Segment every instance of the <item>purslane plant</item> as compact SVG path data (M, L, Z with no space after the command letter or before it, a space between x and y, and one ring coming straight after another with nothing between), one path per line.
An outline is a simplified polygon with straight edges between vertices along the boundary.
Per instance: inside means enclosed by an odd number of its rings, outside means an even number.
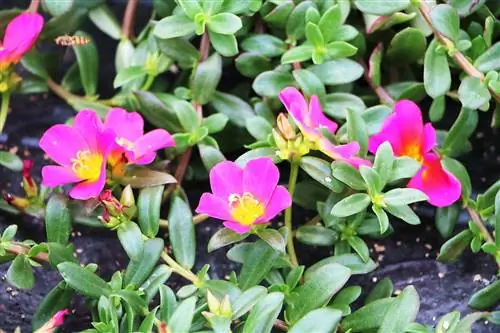
M377 265L371 258L366 239L388 237L394 230L392 223L420 224L420 218L410 205L426 201L436 208L436 226L446 240L437 259L444 262L456 260L467 247L490 254L500 267L500 180L476 197L466 167L455 158L473 149L468 139L476 129L479 117L491 116L492 127L498 127L500 97L498 23L499 6L492 1L436 1L306 0L198 0L154 1L153 17L135 38L133 21L139 1L128 0L121 27L106 1L33 0L28 10L6 9L0 15L8 23L0 49L1 132L7 115L11 93L53 92L78 111L72 120L46 129L38 146L57 164L43 166L40 185L32 174L33 163L6 152L0 153L0 164L22 174L25 197L5 193L0 208L14 214L26 214L45 219L46 242L16 239L17 225L6 227L0 239L0 262L10 262L6 280L19 289L30 289L36 283L32 267L43 266L60 272L61 280L41 303L31 322L35 332L51 332L61 325L75 294L83 295L93 317L86 332L269 332L273 329L294 332L470 332L473 323L483 318L500 324L499 312L489 312L500 300L499 279L471 296L469 305L478 311L461 318L457 311L444 315L433 328L415 322L421 300L413 285L395 294L391 280L381 280L360 303L361 287L347 284L352 275L374 272ZM81 265L69 240L73 223L113 229L130 262L104 281L95 264ZM197 260L196 225L211 217L222 221L220 229L210 237L207 253L229 245L227 258L241 266L225 279L215 279L209 266ZM94 40L83 28L86 17L117 43L113 97L98 96L99 52ZM84 38L88 43L71 45L74 62L64 74L57 71L46 61L53 51L34 48L35 40L47 45L65 33ZM330 248L334 254L305 268L294 246L296 242ZM183 191L184 181L204 182L209 179L211 191L194 200ZM439 121L458 103L463 105L453 125L447 131ZM460 209L466 209L471 219L467 228L453 236ZM318 213L308 224L291 214L299 206ZM173 291L167 281L175 273L188 283ZM14 71L18 62L33 75L22 78ZM433 100L429 109L416 105L429 96ZM145 134L145 121L155 128ZM160 227L169 231L163 238ZM225 156L239 156L233 162Z

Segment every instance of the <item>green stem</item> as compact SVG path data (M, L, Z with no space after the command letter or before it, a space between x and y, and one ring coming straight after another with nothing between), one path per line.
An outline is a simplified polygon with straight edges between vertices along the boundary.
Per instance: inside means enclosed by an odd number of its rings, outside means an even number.
M298 266L298 261L297 259L293 241L292 216L292 206L291 206L285 210L285 225L288 230L287 248L291 263L294 267ZM290 177L289 179L288 190L292 198L294 193L299 169L299 164L293 161L292 160L291 165Z
M192 282L194 285L199 286L201 285L201 282L199 278L191 271L187 269L186 269L179 264L171 257L164 251L161 253L161 257L167 264L172 270L175 273L179 275Z
M150 88L154 81L155 77L154 75L148 75L146 81L141 88L141 90L146 91Z
M9 92L5 92L3 93L2 94L2 99L0 113L0 133L2 133L6 120L9 107L10 95L10 93Z

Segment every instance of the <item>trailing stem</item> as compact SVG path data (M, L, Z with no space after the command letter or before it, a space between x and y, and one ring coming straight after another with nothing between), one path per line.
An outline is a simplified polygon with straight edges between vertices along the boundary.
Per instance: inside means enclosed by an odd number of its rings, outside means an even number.
M201 283L200 279L191 271L187 269L186 269L176 262L173 258L168 255L166 251L161 252L161 257L167 264L172 270L175 273L179 275L192 282L194 285L199 286Z
M130 39L132 36L135 17L135 13L139 2L139 0L129 0L126 8L122 24L122 34L123 38Z
M291 263L294 267L298 266L298 261L297 259L293 241L292 216L292 206L291 206L285 210L285 225L288 230L287 248ZM296 183L299 169L298 163L292 160L291 165L290 177L289 179L288 190L292 198L294 193Z

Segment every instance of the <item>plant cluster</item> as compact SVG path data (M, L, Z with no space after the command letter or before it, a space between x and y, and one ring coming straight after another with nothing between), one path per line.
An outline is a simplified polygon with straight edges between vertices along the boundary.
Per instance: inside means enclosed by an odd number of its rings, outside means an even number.
M276 330L295 332L434 332L470 333L473 323L483 318L500 325L500 312L490 312L500 301L500 279L472 295L468 306L479 311L463 316L457 311L442 316L435 328L415 322L420 303L417 291L411 284L396 294L389 278L378 282L360 303L361 287L347 284L352 275L370 273L378 267L371 257L366 239L388 237L394 232L393 223L421 224L412 204L423 201L436 208L436 227L445 239L437 260L445 262L455 261L466 248L487 253L500 266L500 179L483 193L473 196L470 176L458 157L474 149L468 140L475 131L480 117L491 117L491 127L500 126L500 41L499 3L495 0L397 1L352 0L155 0L150 19L135 37L134 18L139 0L128 0L121 26L105 0L33 0L27 11L14 8L0 11L3 41L0 45L0 132L4 127L12 94L30 94L52 91L76 110L74 118L46 129L38 145L53 162L43 167L40 184L32 174L33 162L0 151L0 164L22 174L23 196L6 193L0 207L13 214L26 214L44 219L47 242L16 239L17 225L9 225L0 237L0 262L10 262L6 281L19 289L31 289L35 282L32 266L57 270L62 279L43 300L33 318L34 332L54 332L68 314L75 293L84 297L93 317L86 332L269 332ZM81 264L69 239L74 223L114 231L130 261L108 279L101 277L96 263ZM212 279L210 267L196 262L196 225L211 217L222 221L220 229L210 237L207 253L228 246L227 259L242 265L225 279ZM100 61L97 43L83 28L88 20L118 44L115 56L114 95L106 99L98 94ZM306 268L298 259L294 242L332 249L331 255ZM194 202L183 190L183 182L205 182L208 178L211 190ZM75 61L63 72L53 66L61 47L68 47ZM292 218L294 205L317 213L309 223ZM471 218L467 229L455 232L458 215L464 208ZM176 291L167 285L172 273L182 277L187 283ZM456 118L448 130L439 121L445 116ZM71 45L55 46L59 36L65 36ZM31 74L22 78L17 72L21 65ZM429 111L416 104L431 99ZM144 133L145 120L156 129ZM162 227L169 232L164 240L159 232ZM453 106L462 106L458 115L453 114ZM288 186L279 184L288 175Z

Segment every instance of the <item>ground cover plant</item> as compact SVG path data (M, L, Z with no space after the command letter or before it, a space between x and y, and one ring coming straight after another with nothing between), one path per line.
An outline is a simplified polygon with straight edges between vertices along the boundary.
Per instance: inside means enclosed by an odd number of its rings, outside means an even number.
M431 323L417 321L420 303L419 291L410 284L396 291L390 279L383 279L367 291L349 282L357 275L369 274L378 268L366 241L393 237L398 224L419 225L421 206L433 209L437 229L444 239L437 261L450 264L466 251L485 253L500 269L500 180L496 178L479 194L462 158L478 149L470 142L480 120L487 119L486 131L496 132L500 124L500 22L500 3L494 0L398 1L350 0L156 0L147 4L150 19L143 25L133 22L140 0L129 0L121 18L105 0L33 0L23 8L0 8L0 91L1 95L0 132L8 130L12 101L24 94L53 93L75 110L73 117L43 129L37 145L46 157L42 166L8 151L0 151L0 165L22 176L22 184L4 190L0 207L7 216L27 215L44 221L45 241L37 242L15 235L22 225L11 224L0 233L0 262L9 266L4 283L25 291L36 285L35 267L57 272L60 282L43 298L32 318L34 332L54 332L72 315L73 301L83 299L90 318L85 332L272 332L472 332L474 322L487 320L493 325L500 324L500 281L496 279L469 297L470 313L451 312ZM129 261L108 277L101 276L98 264L80 262L70 238L75 224L114 232ZM199 250L209 254L222 249L239 268L224 277L218 277L210 265L200 265ZM197 235L210 218L221 222L205 248L200 249ZM297 244L327 249L328 255L299 262ZM97 44L88 27L108 35L107 47ZM115 45L112 68L100 59L112 49L109 43ZM113 87L102 87L103 72L113 73ZM465 229L456 225L462 210L470 219ZM204 193L193 198L185 184L193 184ZM182 286L169 284L174 276L182 278ZM311 213L306 221L297 211Z

